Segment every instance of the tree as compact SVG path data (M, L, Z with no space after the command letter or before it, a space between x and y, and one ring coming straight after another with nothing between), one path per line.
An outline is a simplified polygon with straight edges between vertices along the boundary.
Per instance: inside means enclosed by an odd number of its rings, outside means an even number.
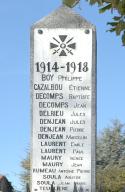
M120 192L124 189L125 185L125 169L120 168L116 166L111 166L113 167L108 167L104 169L97 172L97 191L100 192L100 191L103 192ZM100 189L101 187L101 191Z
M109 192L119 192L123 190L125 186L125 152L124 148L125 144L125 139L124 124L123 124L118 120L114 120L111 125L104 129L102 134L101 135L98 139L97 144L97 191L100 192L106 191Z
M30 182L30 154L29 149L26 156L26 158L21 161L21 166L23 170L21 174L20 175L21 182L24 187L26 187L26 184Z
M63 4L64 4L72 8L73 7L77 5L80 1L81 0L63 0Z
M122 41L122 42L125 47L125 0L86 0L88 1L90 5L98 4L99 8L100 7L99 11L100 13L104 13L105 11L110 10L113 15L114 13L113 19L112 21L107 23L109 26L110 24L110 29L107 31L114 32L119 36L120 34ZM66 6L72 7L76 6L80 1L81 0L63 0L63 4L68 5Z
M113 165L117 165L119 167L125 167L125 156L124 147L125 141L124 128L124 124L123 124L118 120L113 120L111 125L109 127L105 128L102 134L98 139L97 146L97 167L101 168L99 169L103 169L105 168Z

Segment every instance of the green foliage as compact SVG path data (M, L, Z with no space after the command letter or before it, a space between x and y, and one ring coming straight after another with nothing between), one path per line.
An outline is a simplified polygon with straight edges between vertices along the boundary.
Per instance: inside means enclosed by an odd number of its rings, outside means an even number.
M125 0L87 0L90 4L91 5L98 4L100 8L99 7L99 12L102 13L106 12L104 11L108 11L110 10L112 14L118 14L116 15L112 18L112 21L107 23L109 26L110 24L110 29L107 31L111 32L115 32L117 36L121 36L122 42L125 47ZM77 5L80 1L81 0L63 0L63 4L67 5L67 6L72 8L73 7Z
M72 7L76 6L79 2L81 0L63 0L63 4L67 6L72 8Z
M104 130L97 142L97 191L111 192L121 192L125 186L125 148L124 150L125 143L125 139L124 124L120 123L120 121L116 120L114 120L111 125L104 129Z
M107 23L109 26L110 24L110 29L107 31L111 32L115 32L116 34L116 35L120 36L121 35L122 42L125 47L125 0L90 0L89 3L92 4L92 5L97 3L101 8L99 10L100 13L104 13L106 11L110 10L112 14L118 14L113 17L113 21Z
M21 166L23 170L21 174L20 175L21 182L24 187L25 187L27 182L28 184L30 180L30 154L28 151L27 154L26 158L21 161Z
M108 165L108 167L114 165L118 165L116 166L120 167L120 162L122 162L125 157L124 146L125 140L125 136L123 133L123 131L124 125L119 122L121 121L115 120L114 120L110 126L104 129L104 131L98 140L97 145L97 169L98 167L102 169L103 169L107 167ZM125 168L125 163L124 166Z
M113 167L108 167L103 170L98 171L97 176L97 191L99 192L101 187L101 191L108 192L120 192L124 189L125 185L125 169L119 168L115 166L111 166Z
M115 32L117 36L121 35L123 45L125 46L125 18L124 20L125 17L120 16L122 17L116 17L116 16L113 18L114 22L108 22L107 24L111 26L111 28L107 31L114 32Z
M110 2L109 4L105 6L99 10L100 13L104 13L106 10L110 10L112 8L112 4Z

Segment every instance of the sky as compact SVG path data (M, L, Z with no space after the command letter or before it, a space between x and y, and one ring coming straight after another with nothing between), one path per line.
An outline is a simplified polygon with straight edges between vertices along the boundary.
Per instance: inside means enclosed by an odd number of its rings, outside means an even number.
M1 0L0 3L0 174L5 175L12 183L15 188L21 191L21 186L19 176L22 170L20 166L20 162L26 155L26 151L30 143L30 65L30 29L31 25L43 17L48 15L61 5L61 0L23 0L19 1L15 0ZM124 115L125 113L125 60L124 62L125 49L122 45L120 38L115 36L115 34L107 32L108 27L106 24L113 16L110 11L104 14L98 14L98 6L90 6L85 0L82 0L80 6L76 7L74 10L96 26L97 32L97 129L98 133L102 131L104 127L107 127L112 119L118 119L123 123L125 123Z

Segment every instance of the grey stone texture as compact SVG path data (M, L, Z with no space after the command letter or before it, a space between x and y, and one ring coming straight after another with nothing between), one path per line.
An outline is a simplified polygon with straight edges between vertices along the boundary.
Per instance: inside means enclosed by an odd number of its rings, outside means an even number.
M33 73L34 53L34 29L37 28L48 28L52 29L57 28L75 28L92 29L93 33L92 48L92 105L91 103L92 109L92 134L91 138L92 144L92 149L91 153L92 157L92 191L90 192L96 192L96 147L96 102L96 78L97 74L96 67L96 42L96 30L95 26L79 15L73 11L72 10L72 9L64 5L60 7L55 11L51 14L35 23L31 28L31 96L32 98L32 93ZM33 120L32 114L33 116L32 109L32 103L31 106L31 126L32 124L32 118Z
M92 28L94 31L95 29L94 25L93 25L85 19L73 11L72 10L72 9L64 5L62 5L62 6L48 16L46 17L45 17L37 22L33 25L33 28Z

